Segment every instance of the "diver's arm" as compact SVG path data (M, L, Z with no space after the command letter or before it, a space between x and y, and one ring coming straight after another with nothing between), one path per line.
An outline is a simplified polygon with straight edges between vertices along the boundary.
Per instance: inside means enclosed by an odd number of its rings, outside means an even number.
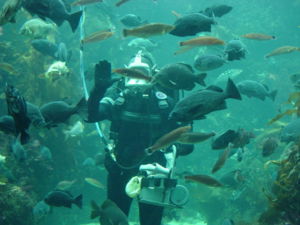
M116 81L111 78L111 65L108 61L104 60L103 60L96 64L95 69L94 80L95 84L94 87L90 93L90 95L87 103L88 107L88 118L87 122L95 122L107 119L109 118L109 114L111 106L112 105L101 103L100 105L100 100L103 98L106 91L106 90Z

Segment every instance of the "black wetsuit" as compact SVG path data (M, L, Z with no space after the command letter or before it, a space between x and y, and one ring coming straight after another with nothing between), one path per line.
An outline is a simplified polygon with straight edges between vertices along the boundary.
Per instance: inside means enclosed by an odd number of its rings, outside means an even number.
M111 121L111 136L115 143L115 147L114 151L117 161L123 168L116 164L111 158L109 154L106 155L105 165L108 172L107 185L107 198L113 200L128 216L132 199L125 194L125 186L130 179L138 174L139 165L155 162L165 166L165 158L163 153L158 151L149 156L145 156L145 149L153 144L158 138L179 126L173 121L168 120L168 116L173 107L175 102L169 97L153 87L145 93L134 92L129 89L124 89L122 84L118 82L108 89L105 94L103 90L99 92L92 91L89 101L89 122L105 120L106 119ZM163 207L140 203L139 204L140 225L160 225L163 212Z

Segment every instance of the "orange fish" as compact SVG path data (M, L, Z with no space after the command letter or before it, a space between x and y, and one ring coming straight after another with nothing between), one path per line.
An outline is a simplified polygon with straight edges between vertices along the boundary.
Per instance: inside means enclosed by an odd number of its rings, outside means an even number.
M216 162L211 172L214 173L216 172L223 167L228 157L232 147L230 143L229 146L224 150L222 154Z
M149 82L153 81L152 80L152 77L145 74L139 70L130 68L117 68L119 69L114 69L112 72L120 74L124 76L132 78L141 80L145 80Z
M146 151L149 155L150 154L158 150L166 147L177 141L181 136L189 130L191 129L191 126L184 126L173 130L170 132L164 135L160 138L151 146L146 149Z
M247 33L249 34L245 34L240 37L243 37L248 39L259 40L272 40L276 39L276 37L271 35L262 34L258 33Z
M221 187L224 185L217 180L207 175L203 175L199 174L200 175L191 175L183 177L187 180L190 180L196 182L208 185L208 186L217 187Z
M189 144L193 144L205 141L206 140L213 136L215 136L216 133L214 132L207 133L197 132L189 132L182 134L180 138L179 137L178 142L183 143Z
M265 58L268 58L274 56L283 54L287 54L295 51L300 51L300 48L299 47L291 46L284 46L277 48L266 55L265 54Z
M125 37L130 36L134 36L144 38L146 38L157 35L162 35L168 33L175 28L173 25L164 24L158 23L152 23L148 24L140 26L130 29L123 29L123 36Z
M92 34L86 37L82 40L81 41L82 44L95 42L104 40L109 38L115 33L108 30L101 30L103 31L99 31Z
M114 5L118 7L125 3L129 1L130 0L121 0L119 1Z
M90 4L99 2L103 2L103 0L76 0L78 1L73 1L75 2L71 3L71 6L80 6Z
M224 41L215 37L209 36L202 36L188 40L180 42L180 46L187 46L185 45L192 46L202 46L219 45L224 45L225 43Z

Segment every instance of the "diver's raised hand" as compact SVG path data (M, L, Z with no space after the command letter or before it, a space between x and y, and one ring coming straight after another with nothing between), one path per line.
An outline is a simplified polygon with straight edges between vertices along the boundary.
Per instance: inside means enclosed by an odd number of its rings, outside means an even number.
M116 80L111 78L111 63L106 60L101 60L95 65L94 78L95 83L95 87L98 87L107 88L112 85L112 83L116 81Z

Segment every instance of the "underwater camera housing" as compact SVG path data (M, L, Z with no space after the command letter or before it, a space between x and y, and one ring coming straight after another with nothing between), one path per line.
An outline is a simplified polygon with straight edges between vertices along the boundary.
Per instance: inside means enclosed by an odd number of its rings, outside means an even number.
M147 174L141 179L141 188L138 197L139 202L154 205L166 207L175 207L180 208L184 206L187 202L189 198L189 193L188 189L184 186L177 183L177 179L173 179L173 174L176 156L176 147L173 145L170 152L165 152L165 156L167 163L166 168L157 163L142 165L139 167L140 172Z

